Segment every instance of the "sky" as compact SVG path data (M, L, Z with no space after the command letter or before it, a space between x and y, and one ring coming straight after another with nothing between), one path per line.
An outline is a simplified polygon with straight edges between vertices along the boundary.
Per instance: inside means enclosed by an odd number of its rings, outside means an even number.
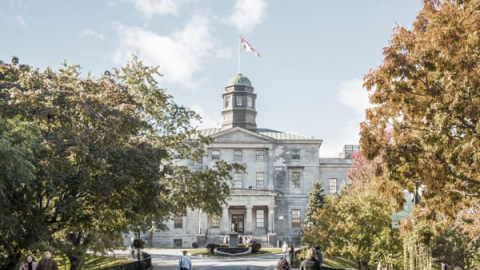
M105 70L121 67L135 55L147 65L158 66L163 76L158 79L158 86L174 97L175 102L195 110L204 118L199 128L220 127L222 122L222 95L229 80L239 72L250 79L256 93L257 127L323 139L319 157L338 157L345 144L359 144L359 125L365 118L365 109L369 106L368 93L362 86L364 74L382 64L382 49L388 45L395 26L410 28L422 6L421 0L338 0L334 1L316 0L289 1L285 0L84 0L71 1L57 0L0 0L0 60L9 63L13 55L19 57L21 63L44 69L48 66L57 71L64 62L82 66L83 75L101 76ZM242 50L238 54L239 34L262 56L257 58L252 52Z

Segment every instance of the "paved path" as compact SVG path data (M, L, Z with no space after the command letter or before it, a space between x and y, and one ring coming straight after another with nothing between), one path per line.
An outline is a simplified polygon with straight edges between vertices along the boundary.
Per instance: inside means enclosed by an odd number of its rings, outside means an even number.
M273 270L278 260L282 255L280 254L272 254L274 255L269 255L246 257L237 258L233 257L229 258L218 258L194 256L189 256L191 257L194 270L269 270ZM182 250L178 249L148 249L144 251L148 253L152 256L152 262L155 270L178 270L178 260L180 259ZM128 250L124 251L116 251L115 254L127 254Z

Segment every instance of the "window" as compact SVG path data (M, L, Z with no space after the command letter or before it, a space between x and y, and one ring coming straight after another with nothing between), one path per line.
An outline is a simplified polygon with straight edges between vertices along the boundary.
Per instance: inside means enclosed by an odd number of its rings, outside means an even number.
M242 161L242 150L234 150L234 160L237 161Z
M230 107L230 103L231 97L230 96L226 96L224 100L225 102L224 106L226 107L224 108L229 108Z
M300 150L292 150L291 152L291 156L292 160L300 160Z
M264 228L265 226L265 219L264 210L256 210L256 227L259 228Z
M253 108L253 100L251 96L247 96L247 107Z
M181 215L175 214L173 218L174 224L174 229L182 229L183 227L183 216Z
M298 209L293 209L292 212L292 227L301 227L301 216L300 218L301 211Z
M181 240L183 239L173 239L173 247L176 248L182 248L183 241Z
M293 189L297 189L301 188L301 172L291 172L291 188Z
M211 153L212 157L212 160L219 160L220 158L220 150L212 150L212 155Z
M244 106L243 101L243 96L238 96L234 97L236 98L236 103L237 107L242 107Z
M337 193L337 179L335 178L330 178L329 181L329 193L332 194L333 194Z
M212 218L211 216L211 227L214 228L219 228L220 226L220 217L216 215L215 214Z
M256 188L259 189L264 189L264 172L257 172L256 175Z
M235 173L234 176L234 181L233 185L234 184L233 188L242 188L242 174L240 173Z
M256 161L264 161L264 150L256 150Z

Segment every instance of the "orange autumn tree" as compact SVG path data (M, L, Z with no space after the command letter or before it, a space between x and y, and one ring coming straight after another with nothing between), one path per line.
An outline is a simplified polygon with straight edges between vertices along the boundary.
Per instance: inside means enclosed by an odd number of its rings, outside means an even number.
M411 28L396 26L389 46L383 49L384 59L381 65L369 71L364 79L364 87L370 92L370 103L374 106L366 111L366 121L361 124L361 144L363 153L370 161L382 156L383 162L376 165L377 174L410 191L418 191L418 187L424 187L421 202L414 209L410 224L405 228L419 236L415 241L422 241L427 247L435 249L439 239L454 228L458 231L476 232L479 226L474 217L468 216L479 203L480 195L480 94L480 25L480 0L423 0L423 6ZM479 239L468 233L456 236L469 245L462 247L466 253L478 254ZM472 258L468 254L458 263L468 267ZM391 131L391 138L384 135ZM418 267L411 262L413 268Z
M453 1L424 0L424 7L419 13L411 29L399 26L395 28L389 47L384 48L384 61L378 68L369 71L365 78L364 85L370 93L370 101L374 106L366 111L366 120L361 126L361 146L367 158L372 160L384 153L383 162L378 168L379 172L409 190L415 190L415 183L421 183L426 187L423 196L426 208L441 212L452 218L461 207L472 205L480 199L480 110L480 54L480 0ZM383 135L391 129L391 139Z

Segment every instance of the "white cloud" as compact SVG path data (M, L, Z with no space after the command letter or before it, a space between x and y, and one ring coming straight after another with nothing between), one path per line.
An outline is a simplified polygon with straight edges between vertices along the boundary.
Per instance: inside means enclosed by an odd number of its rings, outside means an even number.
M365 109L371 106L368 100L368 92L362 87L363 81L360 79L354 79L354 80L342 83L339 89L337 99L338 97L339 102L354 112L354 116L346 121L339 135L334 138L329 138L321 148L320 153L320 157L337 157L342 151L344 145L349 144L358 144L359 140L360 122L364 121L365 117Z
M340 102L347 107L348 107L354 111L356 116L356 120L363 120L365 117L365 109L370 107L367 91L362 87L363 80L359 79L354 79L354 80L342 83L342 84L339 90L338 98Z
M24 18L20 15L16 15L14 18L15 23L16 23L22 27L26 29L27 27L28 29L28 26Z
M201 122L197 121L192 121L192 125L201 129L212 128L217 127L221 127L222 119L222 118L218 116L221 115L217 112L209 113L207 114L200 105L196 104L190 107L190 109L194 111L202 117L202 118Z
M80 34L84 37L89 37L89 36L102 40L106 39L105 38L103 34L99 33L87 28L88 29L86 29Z
M118 24L113 27L120 39L113 53L113 60L118 63L123 64L134 54L150 65L156 65L160 66L160 72L166 75L162 78L167 81L181 84L188 87L194 87L195 85L192 81L193 74L198 71L202 70L204 62L208 56L213 57L215 50L212 32L209 21L206 17L198 16L194 16L186 25L183 29L175 32L168 36L162 36L144 28Z
M266 0L237 0L236 3L234 12L227 18L223 20L228 24L235 26L240 32L245 33L251 32L256 26L262 22L266 15L266 11L267 5Z
M141 12L145 17L146 19L150 19L156 15L164 15L169 14L178 15L178 13L180 6L189 0L130 0L133 4L137 11Z

